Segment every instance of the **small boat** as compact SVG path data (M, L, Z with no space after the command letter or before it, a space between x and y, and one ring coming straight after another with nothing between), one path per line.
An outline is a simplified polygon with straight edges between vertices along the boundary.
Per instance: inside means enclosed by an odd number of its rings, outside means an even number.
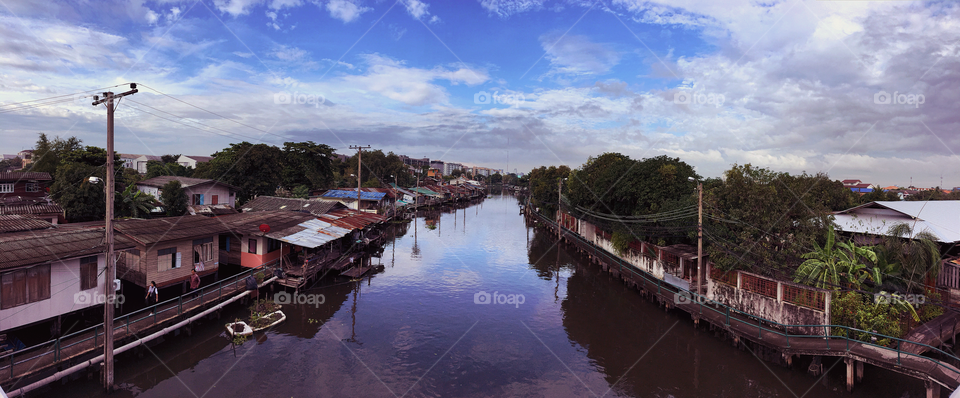
M252 335L254 331L249 325L242 321L238 321L240 322L235 322L226 324L226 328L231 337L238 336L248 336ZM235 331L235 326L240 326L242 327L240 331Z
M280 315L279 319L265 326L253 329L254 332L266 329L276 325L284 321L285 321L286 317L284 313L279 310L266 315L266 317L269 317L278 314Z

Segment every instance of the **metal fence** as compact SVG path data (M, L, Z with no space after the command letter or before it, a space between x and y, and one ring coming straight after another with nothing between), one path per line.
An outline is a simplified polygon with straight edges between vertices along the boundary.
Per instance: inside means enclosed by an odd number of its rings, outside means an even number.
M114 335L126 337L147 329L162 321L177 317L195 308L202 308L205 304L219 301L225 296L244 289L243 279L250 275L265 270L272 262L245 271L211 285L204 286L194 291L115 318L114 323ZM0 356L0 381L8 381L18 376L15 371L19 367L28 367L21 375L35 369L40 369L59 363L65 359L64 354L69 358L97 348L103 343L104 326L103 323L65 335L59 338ZM269 275L264 274L264 279L268 279ZM6 380L2 380L6 376L10 377Z

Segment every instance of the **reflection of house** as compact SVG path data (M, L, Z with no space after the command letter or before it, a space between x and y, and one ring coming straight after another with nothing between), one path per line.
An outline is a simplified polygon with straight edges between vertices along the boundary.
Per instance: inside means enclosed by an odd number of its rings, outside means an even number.
M135 243L132 250L125 252L118 263L117 276L140 287L146 287L150 281L155 281L160 288L186 283L189 279L191 271L196 268L201 276L215 273L219 267L219 235L228 231L228 227L218 219L201 216L184 216L144 220L140 219L120 220L116 222L117 235L126 236Z
M153 178L138 182L137 187L142 192L150 194L159 199L162 192L162 187L168 183L175 180L180 182L183 189L187 196L189 205L227 205L231 207L235 206L236 193L240 190L236 187L214 180L175 176L159 176Z
M102 292L106 282L104 272L106 266L104 238L105 232L102 227L94 227L70 229L50 229L50 224L39 225L48 229L0 234L0 291L0 317L4 331L46 320L77 311L96 305L102 306L102 302L95 302L94 295ZM115 249L122 250L132 247L132 242L119 235L115 240ZM0 224L10 225L9 220ZM53 330L60 330L56 324Z
M198 163L204 163L208 162L214 158L210 156L192 156L182 155L175 161L182 166L192 168L196 168Z
M377 212L385 207L387 192L368 192L361 190L359 197L359 210L366 212ZM320 195L321 199L338 201L347 207L353 209L358 209L357 199L358 195L356 189L350 190L346 189L330 190Z

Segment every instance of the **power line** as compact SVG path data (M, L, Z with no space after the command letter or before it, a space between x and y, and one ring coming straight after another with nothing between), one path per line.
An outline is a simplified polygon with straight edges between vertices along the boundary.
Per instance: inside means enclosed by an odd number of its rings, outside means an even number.
M4 113L60 103L67 102L71 102L75 100L77 95L100 91L116 87L129 85L129 82L117 85L82 91L80 92L32 100L17 102L6 104L0 104L0 107L12 107L14 108L0 109L0 113ZM92 96L89 94L78 98L87 98Z
M128 99L129 102L132 102L140 106L146 107L171 116L178 118L182 120L186 120L204 127L220 131L226 134L232 135L249 139L256 141L265 141L260 138L245 135L229 131L215 127L206 125L202 123L195 121L189 119L157 108ZM178 121L163 117L136 107L130 107L132 108L159 118L203 131L209 133L211 132L201 129L195 126ZM221 136L221 134L212 133Z

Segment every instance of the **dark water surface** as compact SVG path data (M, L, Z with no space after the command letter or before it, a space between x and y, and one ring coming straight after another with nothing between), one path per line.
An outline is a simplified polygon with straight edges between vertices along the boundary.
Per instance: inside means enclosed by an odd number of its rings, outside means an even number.
M381 257L371 261L384 264L384 271L357 282L338 280L305 293L325 295L323 305L285 305L287 321L234 349L222 332L225 321L249 314L243 305L228 307L222 319L196 324L191 335L172 336L139 355L126 353L118 357L116 380L122 390L109 396L178 397L450 396L455 397L513 396L762 397L919 397L924 394L921 381L868 366L853 395L844 391L844 363L826 358L825 367L836 365L823 379L805 373L809 358L795 362L792 370L758 360L750 351L741 351L702 328L695 329L689 316L677 311L666 312L574 254L555 247L553 237L524 225L515 197L495 196L469 208L426 213L408 225L395 225L397 238L388 242ZM30 396L82 397L103 395L99 384L85 376ZM476 304L480 292L495 293L512 304Z

